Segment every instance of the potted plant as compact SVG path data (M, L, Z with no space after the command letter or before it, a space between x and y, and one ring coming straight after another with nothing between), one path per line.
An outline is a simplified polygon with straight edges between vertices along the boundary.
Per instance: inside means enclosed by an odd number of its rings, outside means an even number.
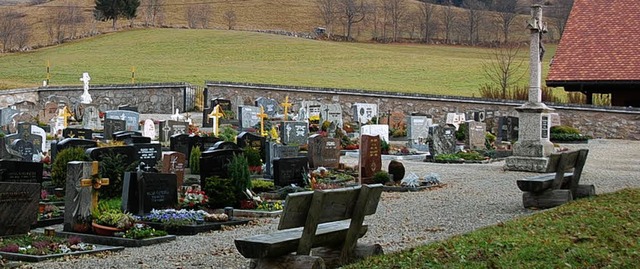
M99 235L108 236L113 236L117 232L122 232L130 228L134 225L136 220L132 214L128 213L124 213L117 210L110 210L108 211L100 212L98 216L97 216L92 223L93 230L95 234Z

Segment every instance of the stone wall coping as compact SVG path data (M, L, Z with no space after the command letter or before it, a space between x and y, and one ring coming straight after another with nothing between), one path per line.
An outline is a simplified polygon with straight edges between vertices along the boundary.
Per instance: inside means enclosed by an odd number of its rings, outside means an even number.
M236 88L242 88L257 89L277 91L285 91L305 93L338 94L361 96L383 98L398 98L428 101L459 102L476 104L499 105L504 106L504 105L517 107L523 105L526 101L518 100L505 100L481 98L453 96L394 92L365 90L353 89L345 89L293 86L281 85L259 84L230 82L218 81L206 81L205 86ZM572 104L544 103L548 106L555 109L616 113L631 114L636 114L640 115L640 108L628 107L619 107L615 106L609 107L604 107L592 105Z
M134 89L138 88L142 89L157 88L178 88L191 87L192 85L188 83L184 82L175 82L171 83L147 83L125 84L102 84L90 85L89 90L90 92L92 89L99 90L103 90L107 89L111 90L126 89ZM83 89L83 85L62 85L60 86L51 86L39 87L36 89L40 91L55 90L57 91L62 90L74 90Z

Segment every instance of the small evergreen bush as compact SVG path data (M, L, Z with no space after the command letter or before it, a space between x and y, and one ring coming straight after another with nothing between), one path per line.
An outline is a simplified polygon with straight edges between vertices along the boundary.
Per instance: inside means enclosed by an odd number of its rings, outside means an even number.
M227 206L231 206L236 207L238 204L236 197L237 197L237 191L231 179L224 179L213 176L205 179L205 184L203 190L207 193L210 198L208 203L208 207L214 209L219 208L223 208Z
M191 174L199 174L200 172L200 158L202 153L199 147L198 146L194 146L191 151L189 159L189 166Z
M68 162L75 161L88 161L89 157L85 153L85 149L77 147L71 147L61 151L57 154L52 166L51 177L53 183L56 187L60 188L64 188L66 184L67 172L67 166Z

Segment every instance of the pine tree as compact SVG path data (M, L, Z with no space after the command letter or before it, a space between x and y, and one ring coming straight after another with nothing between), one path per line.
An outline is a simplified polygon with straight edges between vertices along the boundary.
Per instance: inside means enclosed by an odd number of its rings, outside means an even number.
M104 21L113 20L113 29L115 30L117 26L117 19L122 18L131 19L136 17L137 8L141 5L139 0L96 0L95 3L94 16L97 20Z

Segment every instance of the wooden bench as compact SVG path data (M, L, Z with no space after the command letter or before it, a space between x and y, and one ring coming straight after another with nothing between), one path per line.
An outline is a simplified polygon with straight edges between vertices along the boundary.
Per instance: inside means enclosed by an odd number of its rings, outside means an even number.
M365 215L375 214L383 188L381 184L354 187L328 190L319 190L289 194L285 201L285 206L279 222L278 231L268 234L257 235L235 240L236 249L245 257L251 259L250 268L328 268L337 267L352 261L368 256L382 254L382 248L378 245L369 245L357 244L357 240L367 232L368 227L363 222ZM311 257L312 248L315 248Z
M588 149L581 149L579 150L550 154L546 172L551 174L546 174L517 180L517 185L523 192L523 204L525 208L551 208L568 202L576 198L580 198L595 195L595 185L583 185L579 184L580 179L582 172L588 153Z

